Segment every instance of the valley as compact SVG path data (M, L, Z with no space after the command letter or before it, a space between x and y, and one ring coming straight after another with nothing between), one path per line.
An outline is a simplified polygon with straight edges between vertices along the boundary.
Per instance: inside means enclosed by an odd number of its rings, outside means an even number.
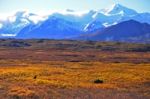
M115 42L108 42L86 41L64 40L31 39L27 40L1 39L0 42L0 95L1 99L101 99L99 98L106 99L150 99L150 44L127 43Z

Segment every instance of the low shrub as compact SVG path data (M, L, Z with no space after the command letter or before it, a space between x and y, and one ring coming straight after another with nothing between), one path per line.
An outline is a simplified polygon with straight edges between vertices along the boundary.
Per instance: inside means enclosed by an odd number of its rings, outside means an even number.
M97 79L93 81L95 82L93 83L97 84L104 83L104 81L99 79Z

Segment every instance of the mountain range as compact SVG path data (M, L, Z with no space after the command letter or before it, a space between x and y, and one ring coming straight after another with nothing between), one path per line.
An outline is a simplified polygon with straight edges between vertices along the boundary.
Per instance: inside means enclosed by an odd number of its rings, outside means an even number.
M143 13L139 13L132 9L131 9L119 4L114 4L114 5L107 9L95 10L77 12L70 9L65 10L67 11L48 13L50 14L45 15L30 13L26 11L19 11L12 15L6 16L4 20L0 18L0 38L17 38L26 39L37 38L58 39L72 39L91 40L95 40L116 41L144 41L149 42L150 34L150 13L147 12Z
M147 23L141 23L137 21L133 20L127 20L129 21L125 21L112 26L106 28L102 30L93 31L95 32L89 34L83 35L77 38L77 39L86 40L104 41L114 41L131 42L150 42L150 25Z

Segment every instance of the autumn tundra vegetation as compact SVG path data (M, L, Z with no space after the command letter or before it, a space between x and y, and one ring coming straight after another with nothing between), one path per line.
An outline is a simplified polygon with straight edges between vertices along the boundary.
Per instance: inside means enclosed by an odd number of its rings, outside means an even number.
M150 99L150 44L125 43L117 42L76 41L72 40L58 40L34 39L25 40L5 39L1 39L0 42L0 99Z

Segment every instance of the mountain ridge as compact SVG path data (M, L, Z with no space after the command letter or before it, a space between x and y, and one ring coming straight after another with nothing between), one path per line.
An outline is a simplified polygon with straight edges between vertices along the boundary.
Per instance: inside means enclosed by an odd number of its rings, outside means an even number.
M118 41L139 42L143 40L145 42L149 42L150 44L150 24L146 23L141 23L137 21L133 20L128 20L130 21L125 21L112 26L106 28L100 31L99 30L93 33L87 34L88 35L83 35L80 37L79 37L75 39L86 40L103 41Z
M104 29L120 23L126 21L133 20L137 21L141 23L149 23L150 25L150 13L139 13L132 9L131 9L119 4L115 4L117 5L114 5L110 8L103 10L96 10L98 11L92 10L84 12L77 12L68 8L66 11L60 13L58 12L54 12L50 14L44 15L40 15L24 11L17 12L13 15L6 18L6 20L1 20L0 18L0 38L6 37L11 38L41 38L60 39L73 38L82 35L87 34L98 31L104 30Z

